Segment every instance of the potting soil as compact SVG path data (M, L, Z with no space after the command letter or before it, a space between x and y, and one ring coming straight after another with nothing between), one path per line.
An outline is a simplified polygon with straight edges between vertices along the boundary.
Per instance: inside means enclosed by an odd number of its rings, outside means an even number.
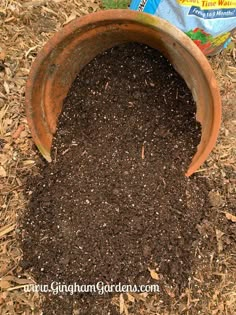
M202 219L207 209L207 184L196 176L188 178L184 175L188 167L200 141L201 129L195 118L196 107L191 94L185 83L168 62L158 51L140 44L131 43L113 48L99 55L83 69L74 82L64 103L53 145L53 162L49 164L42 161L40 166L40 175L32 179L26 191L32 195L22 223L22 246L24 257L22 264L24 269L30 270L38 283L49 284L54 281L64 283L95 284L100 281L109 284L160 284L160 294L165 294L165 283L179 292L186 284L191 271L194 254L194 245L199 237L196 226ZM48 294L44 307L45 314L74 314L72 310L78 308L77 314L119 314L115 306L110 305L110 300L95 294L75 294L71 296L61 293L61 297ZM155 270L159 280L153 279L149 270Z

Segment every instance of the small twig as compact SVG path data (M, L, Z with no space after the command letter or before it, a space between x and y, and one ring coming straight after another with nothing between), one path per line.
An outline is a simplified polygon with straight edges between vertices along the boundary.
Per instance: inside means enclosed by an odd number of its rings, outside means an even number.
M22 123L21 125L19 125L16 131L12 134L12 138L15 139L19 138L22 132L23 130L24 132L25 127Z
M35 284L31 282L32 283L21 285L20 285L13 287L8 288L7 291L11 291L16 290L27 287L28 286L32 284Z
M166 183L164 178L161 177L162 181L164 185L164 189L166 187Z
M54 161L52 162L56 163L57 159L57 150L58 152L57 148L58 147L55 148L55 152Z
M46 0L41 0L37 1L29 1L22 4L22 7L36 7L44 5L46 2Z
M105 89L106 91L109 84L109 82L107 82L105 86Z
M11 232L15 229L16 225L17 224L11 224L7 225L0 229L0 238Z
M66 154L69 150L70 149L67 149L63 151L62 154L62 155Z
M145 155L145 149L144 144L143 144L141 152L141 156L144 161Z
M166 98L165 95L163 95L165 104L167 104Z
M39 45L35 45L37 46L31 47L25 54L26 59L30 53L31 52L35 50L35 49L39 47Z
M172 208L172 211L181 216L183 216L183 213L180 211L174 208Z

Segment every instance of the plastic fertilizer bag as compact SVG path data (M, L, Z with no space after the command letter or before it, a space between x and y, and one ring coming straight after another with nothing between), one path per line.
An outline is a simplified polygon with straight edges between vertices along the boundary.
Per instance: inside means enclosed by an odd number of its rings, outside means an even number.
M188 35L202 51L206 55L213 55L219 52L226 47L230 43L232 34L236 29L236 0L156 0L132 0L130 7L130 9L146 12L162 18L170 22Z

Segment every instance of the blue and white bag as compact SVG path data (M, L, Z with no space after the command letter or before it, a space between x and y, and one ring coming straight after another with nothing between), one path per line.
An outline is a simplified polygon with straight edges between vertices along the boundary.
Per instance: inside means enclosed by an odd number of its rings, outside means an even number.
M130 9L146 12L162 18L170 22L188 35L204 53L206 55L213 55L226 48L231 40L231 35L236 29L236 0L158 0L132 0L130 7Z

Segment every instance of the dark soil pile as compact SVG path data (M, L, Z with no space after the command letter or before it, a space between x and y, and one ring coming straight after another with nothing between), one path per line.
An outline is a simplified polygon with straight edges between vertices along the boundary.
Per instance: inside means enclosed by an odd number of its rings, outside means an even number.
M157 268L161 281L180 289L184 286L190 273L194 254L194 243L198 237L196 226L201 220L206 210L207 185L194 176L189 179L184 176L200 140L200 127L195 120L195 105L190 92L184 82L160 53L148 47L136 44L129 44L114 48L100 55L84 68L74 83L65 102L54 143L54 162L49 165L42 163L40 176L32 180L30 189L32 193L28 209L22 224L23 234L22 246L24 255L23 268L30 269L39 283L49 283L53 281L72 283L90 284L102 281L106 283L145 284L152 282L148 268ZM79 296L72 296L65 301L53 298L45 304L45 314L72 314L73 304ZM99 308L96 295L87 295L77 301L80 310L78 314L109 314L104 304ZM117 314L111 307L110 314ZM59 300L64 302L56 305Z

